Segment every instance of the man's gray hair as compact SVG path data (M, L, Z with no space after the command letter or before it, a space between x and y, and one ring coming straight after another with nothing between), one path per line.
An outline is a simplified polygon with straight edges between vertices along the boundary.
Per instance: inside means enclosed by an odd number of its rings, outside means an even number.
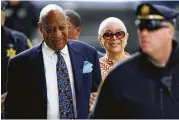
M43 18L45 18L47 16L49 12L53 10L54 12L56 10L62 13L66 16L65 12L64 12L63 8L55 4L51 4L47 5L42 9L40 13L39 22L42 23L43 22Z
M124 28L124 32L127 32L127 30L123 22L119 19L115 17L111 17L107 18L103 21L102 22L99 27L98 31L98 35L101 35L105 27L108 23L113 22L117 24L119 24L123 27L121 28Z

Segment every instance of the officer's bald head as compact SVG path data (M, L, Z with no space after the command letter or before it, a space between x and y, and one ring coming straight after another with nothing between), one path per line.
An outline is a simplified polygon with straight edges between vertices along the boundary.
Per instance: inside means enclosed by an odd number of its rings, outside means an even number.
M40 14L39 21L42 25L44 22L44 21L49 13L53 11L53 12L57 11L64 15L65 17L66 15L63 9L64 8L62 8L59 6L55 4L50 4L46 6L41 10Z

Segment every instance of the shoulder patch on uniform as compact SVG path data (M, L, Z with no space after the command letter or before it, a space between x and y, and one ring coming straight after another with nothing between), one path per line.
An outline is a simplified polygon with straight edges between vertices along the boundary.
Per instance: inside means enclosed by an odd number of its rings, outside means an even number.
M27 46L30 48L32 48L32 44L29 38L27 40Z

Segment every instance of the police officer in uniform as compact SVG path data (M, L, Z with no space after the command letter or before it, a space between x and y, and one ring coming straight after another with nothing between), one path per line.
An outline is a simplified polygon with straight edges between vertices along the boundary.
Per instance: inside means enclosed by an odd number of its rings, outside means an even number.
M138 52L122 63L120 63L114 67L108 75L103 85L94 107L91 118L111 118L125 119L123 118L132 119L150 119L154 118L156 119L160 118L165 119L173 119L171 118L179 119L179 47L176 42L172 39L175 31L174 27L176 18L179 13L179 11L166 7L166 6L150 4L146 3L142 3L137 7L136 18L137 16L136 24L138 31L139 38L140 52Z
M13 0L9 0L7 5L7 9L5 10L6 16L5 26L7 26L7 27L21 32L25 34L31 40L35 37L34 35L36 32L37 27L38 17L39 12L37 8L29 1Z
M1 4L1 37L1 112L3 112L4 108L4 103L5 97L7 93L6 91L7 73L7 66L9 58L13 57L17 54L31 47L32 47L31 44L30 40L22 33L8 28L4 26L5 18L5 13L4 11L6 7L7 3L8 2L2 1Z

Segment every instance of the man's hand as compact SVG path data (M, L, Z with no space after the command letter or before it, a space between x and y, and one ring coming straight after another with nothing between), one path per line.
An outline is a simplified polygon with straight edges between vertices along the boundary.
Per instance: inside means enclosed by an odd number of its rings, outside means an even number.
M5 93L1 94L1 113L4 112L4 103L7 93L6 91Z
M98 92L92 92L90 96L89 106L91 110L92 108L92 107L96 98L98 94Z

